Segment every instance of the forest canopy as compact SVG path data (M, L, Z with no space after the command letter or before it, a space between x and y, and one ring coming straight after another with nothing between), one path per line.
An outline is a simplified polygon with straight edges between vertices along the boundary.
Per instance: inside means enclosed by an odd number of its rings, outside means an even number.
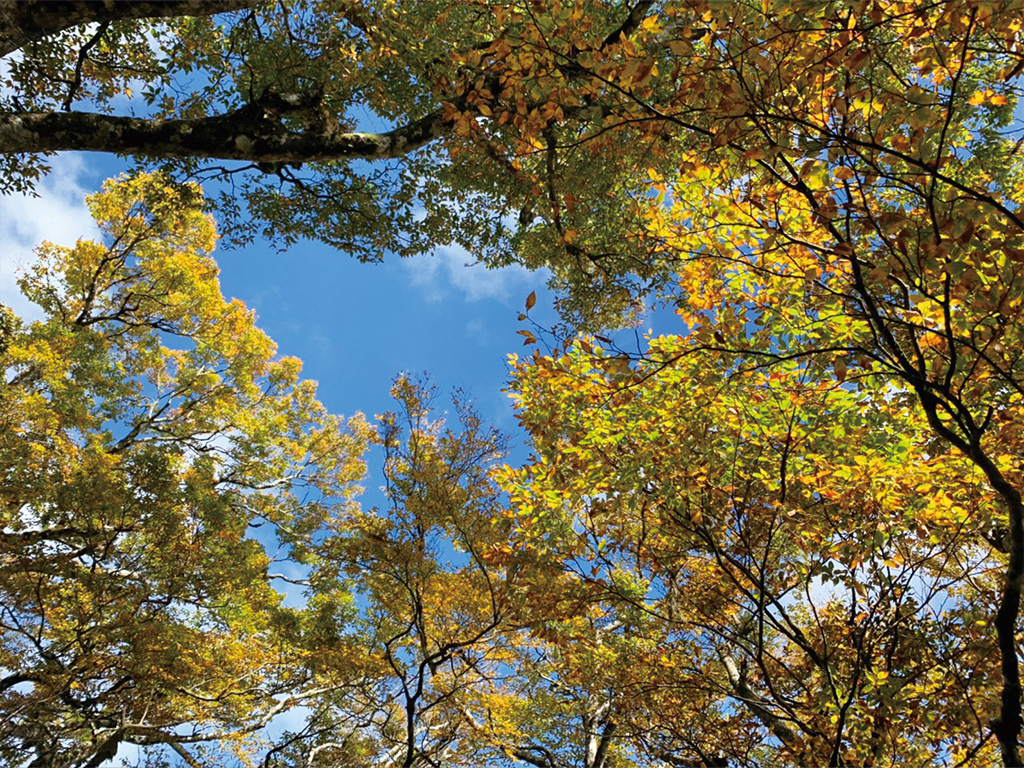
M1024 128L1020 116L1024 7L1002 1L558 2L78 2L0 2L0 148L5 191L31 191L54 152L85 150L129 155L136 167L91 200L103 242L43 247L22 288L46 313L38 323L4 315L2 654L0 748L11 762L97 768L125 743L149 747L152 758L196 765L328 766L532 765L544 768L643 766L1022 766L1019 611L1024 570ZM321 240L364 261L406 256L456 242L485 264L549 269L561 316L557 328L524 327L528 355L513 357L510 389L533 452L522 464L505 462L506 441L457 393L448 425L433 415L431 386L403 375L394 382L395 410L370 424L330 416L292 358L279 358L244 306L222 299L215 279L213 215L226 242ZM353 500L367 443L384 452L387 504L364 510ZM609 335L655 306L675 312L680 328L625 349ZM281 604L271 552L302 568L303 606ZM295 717L279 736L264 728L287 711Z

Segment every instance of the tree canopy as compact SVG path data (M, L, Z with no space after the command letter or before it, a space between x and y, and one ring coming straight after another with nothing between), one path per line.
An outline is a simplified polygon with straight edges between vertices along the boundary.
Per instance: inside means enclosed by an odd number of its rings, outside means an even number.
M368 426L358 417L346 423L328 414L315 398L315 384L299 380L300 363L292 358L273 359L274 347L241 303L222 299L211 256L216 236L197 187L172 187L156 176L110 183L90 204L104 235L103 243L81 240L72 248L41 245L37 262L22 279L22 291L43 309L46 319L26 325L12 318L4 334L0 471L3 477L2 651L0 750L10 764L98 766L124 742L145 745L233 741L265 725L288 697L301 698L310 678L303 670L303 643L282 641L280 624L290 619L270 581L273 545L298 562L308 561L314 540L345 505L362 473ZM262 542L251 535L253 527L263 528Z
M1024 573L1022 290L1024 170L1018 100L1024 63L1024 9L1014 1L558 2L69 2L0 3L0 51L9 54L0 101L0 144L8 190L31 189L49 153L78 148L132 155L149 173L113 186L96 206L111 243L52 249L24 285L50 319L4 333L11 510L10 662L28 651L46 677L8 677L12 728L31 727L40 766L72 742L88 765L136 714L110 723L94 713L123 699L157 717L156 684L110 668L147 655L144 627L221 627L227 656L277 633L300 660L280 672L245 653L218 695L171 702L160 734L225 727L245 734L283 697L321 689L306 725L268 752L268 762L422 765L514 761L543 767L640 765L1021 765L1020 599ZM399 411L380 422L393 508L370 511L261 492L279 476L346 499L366 432L360 421L340 430L241 310L195 285L212 242L203 206L221 215L230 240L318 238L369 261L458 241L486 263L550 268L564 322L553 335L524 329L527 344L549 347L514 363L513 392L536 453L525 465L487 474L502 444L465 408L459 432L431 425L423 386L398 380ZM276 609L249 526L258 517L313 575L305 609ZM202 585L169 583L160 562L201 529L234 531L196 554L226 602L209 606ZM675 309L683 330L625 350L597 332L634 321L651 305ZM133 605L131 618L43 615L41 593L80 589L91 604ZM145 497L154 522L123 530L124 509ZM160 347L167 333L190 340L195 350ZM198 530L176 521L198 504ZM193 184L215 181L210 204ZM78 647L79 625L100 636ZM224 571L224 556L249 566Z

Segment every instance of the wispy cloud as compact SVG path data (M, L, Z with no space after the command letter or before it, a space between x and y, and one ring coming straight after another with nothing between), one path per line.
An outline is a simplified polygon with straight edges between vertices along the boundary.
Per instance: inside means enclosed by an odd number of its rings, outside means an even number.
M94 221L85 205L84 196L91 191L81 185L87 167L79 155L60 155L52 159L53 171L37 185L38 197L16 195L0 198L0 302L10 307L25 320L40 319L40 310L21 295L16 283L18 273L35 261L34 249L45 240L60 245L72 246L79 238L96 238L99 234Z
M410 276L412 284L422 289L429 301L440 301L453 291L461 293L467 301L498 299L505 303L521 304L524 291L536 287L547 279L544 274L535 273L519 265L514 265L491 269L477 262L471 254L460 246L446 245L437 248L432 254L407 258L401 261L404 269Z

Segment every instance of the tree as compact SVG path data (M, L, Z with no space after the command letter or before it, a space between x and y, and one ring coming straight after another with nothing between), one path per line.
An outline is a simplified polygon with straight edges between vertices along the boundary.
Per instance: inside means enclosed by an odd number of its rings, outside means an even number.
M101 5L85 2L5 2L0 9L0 53L7 55L0 133L9 188L26 190L45 168L41 154L72 149L122 153L148 159L183 178L228 180L232 189L219 200L219 209L231 218L230 236L239 242L259 233L290 242L299 237L317 237L370 260L389 252L415 252L454 232L439 210L418 224L421 186L440 160L429 152L411 159L410 153L440 137L451 126L429 84L452 68L447 46L479 35L487 17L478 8L440 3L419 3L411 15L395 13L390 4L273 3L250 0L222 2L116 2ZM370 115L371 126L357 126L355 116L362 109ZM431 194L442 208L454 209L455 200ZM401 159L407 164L360 163ZM397 122L392 130L380 130L381 122Z
M321 577L344 580L356 596L359 642L376 667L359 692L324 697L316 704L304 730L295 734L303 749L328 750L322 760L347 759L345 764L404 766L474 764L474 752L466 746L463 707L474 690L491 682L508 655L507 578L488 561L490 552L508 531L498 523L500 497L486 470L504 454L504 437L481 421L465 396L457 392L453 401L458 420L452 428L431 417L434 388L401 375L391 391L399 410L379 416L379 443L383 449L386 509L356 510L333 521L336 533L318 548ZM343 667L333 670L344 678L352 673Z
M351 658L319 666L316 675L325 694L307 702L310 713L303 727L287 734L263 762L267 766L305 765L461 766L530 764L544 768L608 768L614 727L597 662L570 674L555 663L566 638L584 633L600 639L608 622L587 606L587 586L563 574L548 561L512 548L517 521L507 508L490 471L504 455L506 438L480 420L463 392L454 393L452 424L434 417L435 388L402 375L391 390L398 409L378 417L388 506L344 515L333 521L335 532L319 548L315 579L343 581L353 594L358 616L333 631L351 636L367 659L359 686L337 684L352 679Z
M439 242L457 241L498 264L509 256L513 233L543 219L556 225L558 243L571 231L557 178L588 179L581 196L605 200L601 218L611 242L637 220L626 200L608 199L626 165L615 162L593 174L585 152L558 150L557 141L587 144L607 130L634 124L614 84L605 84L576 58L625 62L636 56L628 41L654 3L641 1L628 8L607 1L571 6L430 2L398 7L389 2L173 2L49 3L6 1L0 14L0 51L9 63L0 110L0 141L9 189L28 189L45 169L45 154L67 150L118 152L183 178L227 182L216 206L231 224L222 228L237 242L259 234L289 243L302 236L326 241L365 259L424 251ZM538 266L550 257L547 240L531 248L526 240L518 250ZM583 252L569 248L571 258L587 260Z
M882 399L895 397L923 415L940 442L967 457L995 493L993 503L1005 519L1007 557L1000 599L991 609L1003 681L991 723L1005 765L1020 765L1021 696L1016 634L1024 559L1024 523L1019 470L1020 344L1021 166L1012 120L1022 59L1019 52L1020 8L1014 4L948 3L929 6L895 3L828 5L685 4L650 16L637 30L617 61L574 54L568 46L549 45L551 62L575 62L619 98L609 126L590 141L549 130L546 154L556 162L581 141L601 157L602 144L620 152L616 189L633 192L630 236L618 244L590 205L559 203L558 184L573 178L572 196L587 188L572 176L547 176L556 204L547 211L552 227L535 229L565 259L578 322L592 319L594 299L621 285L625 300L648 294L674 305L690 332L686 342L665 357L652 349L651 363L669 368L702 349L726 354L715 362L719 376L797 360L815 376L830 369L837 384L856 381Z
M582 338L564 354L519 362L514 390L538 456L504 478L523 530L519 545L536 547L592 587L591 599L616 615L617 632L634 645L613 677L618 738L647 759L692 766L873 765L989 765L997 758L989 727L1000 688L993 639L984 632L1002 564L984 535L999 522L991 492L966 458L942 449L923 420L907 409L899 392L856 391L835 383L830 372L791 364L720 374L732 357L719 352L693 353L669 366L662 361L689 347L686 339L664 336L650 341L650 358L633 365ZM570 669L593 655L591 644L571 642L565 652Z
M123 745L171 748L193 765L202 760L190 751L247 750L258 729L309 694L308 648L299 632L314 611L286 610L267 570L275 565L267 546L300 563L308 560L313 540L346 505L360 476L368 428L359 416L345 423L315 401L315 383L299 380L299 361L274 357L274 346L241 303L222 298L211 256L216 236L197 187L171 185L159 175L111 182L88 202L104 234L103 242L79 241L72 249L45 244L37 250L38 262L20 281L25 296L40 306L46 318L27 325L7 313L2 354L4 376L0 391L0 463L3 523L0 544L0 752L5 762L43 768L100 766Z

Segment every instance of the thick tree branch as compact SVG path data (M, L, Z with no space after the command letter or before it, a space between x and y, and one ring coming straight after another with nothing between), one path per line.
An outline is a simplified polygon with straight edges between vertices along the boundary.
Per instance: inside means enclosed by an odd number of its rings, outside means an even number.
M376 133L334 131L329 126L293 132L258 105L249 105L227 114L197 119L142 119L81 112L15 113L0 114L0 153L44 153L79 150L142 155L161 158L192 157L283 164L350 159L385 159L398 158L435 140L446 131L448 123L437 112L386 132Z
M721 658L736 696L779 740L788 745L792 744L796 741L796 736L792 729L766 707L762 704L760 699L750 688L740 671L734 659L728 653L722 653Z
M5 56L27 45L76 26L93 23L106 23L129 19L162 18L185 16L206 16L250 8L263 4L267 0L107 0L103 3L92 0L0 0L0 56Z
M629 37L640 25L648 12L653 5L653 0L640 0L632 6L629 14L619 27L612 32L608 34L602 44L602 49L614 44L624 37Z
M593 757L592 768L604 768L608 753L617 724L613 719L608 718L605 722L600 738L597 744L597 748Z
M513 749L511 755L518 760L525 762L538 768L556 768L557 765L551 752L543 746L533 745L529 745Z
M698 761L679 758L667 752L660 752L655 756L661 760L676 768L729 768L729 761L727 757L721 754L713 756L703 757Z

